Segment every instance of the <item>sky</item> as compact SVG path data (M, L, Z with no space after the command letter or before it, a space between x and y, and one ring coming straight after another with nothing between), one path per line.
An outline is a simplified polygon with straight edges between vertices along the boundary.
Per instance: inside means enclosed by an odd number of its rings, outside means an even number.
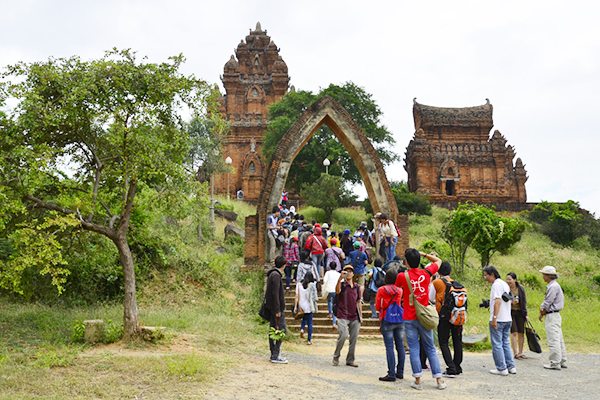
M414 133L412 111L413 97L423 104L444 107L464 107L484 104L487 97L494 106L494 129L500 130L525 164L529 179L526 185L529 202L577 200L585 208L600 216L600 163L596 153L600 147L598 130L600 101L600 4L592 1L370 1L338 0L272 1L230 0L226 1L84 0L0 0L0 66L75 55L85 59L99 58L110 48L131 48L154 63L183 52L186 59L184 72L218 84L225 64L238 44L259 21L281 50L280 54L288 65L291 82L297 89L316 91L333 83L352 81L371 93L383 112L382 121L393 134L396 141L394 150L402 156ZM403 161L386 167L389 180L406 180Z

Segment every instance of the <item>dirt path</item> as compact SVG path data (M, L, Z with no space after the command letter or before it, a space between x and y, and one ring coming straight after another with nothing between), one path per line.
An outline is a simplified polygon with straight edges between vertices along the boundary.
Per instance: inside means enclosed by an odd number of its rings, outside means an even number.
M422 391L418 392L410 388L410 364L407 357L405 368L405 379L390 383L379 382L377 378L386 372L385 352L382 344L374 341L358 343L356 361L360 368L346 367L343 362L337 368L330 364L335 341L319 341L310 346L284 345L283 353L291 362L286 365L275 365L270 363L267 357L252 357L240 360L240 365L208 387L203 395L207 399L282 399L286 400L335 399L354 399L369 400L397 398L424 399L433 397L447 399L505 399L509 400L540 399L600 399L600 394L596 385L600 380L600 355L570 355L567 369L556 371L543 369L542 364L548 355L528 354L529 359L517 361L518 374L505 377L493 376L488 372L493 366L491 353L466 353L463 365L464 374L454 379L447 379L448 389L442 392L436 389L430 373L424 375ZM343 350L341 362L346 354Z

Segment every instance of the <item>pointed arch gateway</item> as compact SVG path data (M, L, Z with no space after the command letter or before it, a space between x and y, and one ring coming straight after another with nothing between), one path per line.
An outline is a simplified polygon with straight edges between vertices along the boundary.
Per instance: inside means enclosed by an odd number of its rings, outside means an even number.
M327 125L349 153L361 175L374 212L385 212L400 228L403 235L397 246L397 252L403 252L408 245L408 218L400 215L382 164L373 146L360 127L353 120L350 114L340 104L330 97L324 97L310 106L287 132L280 141L268 169L257 207L257 214L246 217L245 231L246 235L244 254L244 260L247 267L264 265L268 258L268 243L266 225L266 219L269 213L278 203L290 169L295 158L318 129L323 125Z

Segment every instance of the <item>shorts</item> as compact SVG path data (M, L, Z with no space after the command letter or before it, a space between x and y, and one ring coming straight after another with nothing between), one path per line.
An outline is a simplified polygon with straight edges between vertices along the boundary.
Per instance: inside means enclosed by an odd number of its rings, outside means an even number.
M359 285L362 286L364 286L366 281L365 276L365 274L355 274L353 277L353 281Z
M524 333L525 331L525 319L522 314L520 310L511 310L512 322L511 329L511 333Z

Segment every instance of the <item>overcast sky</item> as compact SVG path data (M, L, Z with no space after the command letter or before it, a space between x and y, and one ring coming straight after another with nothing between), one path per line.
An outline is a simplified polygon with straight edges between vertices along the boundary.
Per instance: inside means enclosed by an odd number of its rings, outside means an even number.
M370 92L383 111L383 122L393 133L396 140L396 152L402 154L413 135L412 98L426 105L463 107L483 104L488 97L494 107L494 128L501 131L525 163L529 178L526 185L529 201L576 199L586 208L600 215L600 165L597 154L600 143L598 131L600 104L600 5L592 1L347 1L150 1L119 0L87 1L1 0L0 7L0 65L74 55L87 59L101 57L104 51L113 47L131 48L157 62L182 52L186 57L185 72L219 84L224 65L237 45L259 21L278 46L288 66L292 84L298 89L315 91L332 83L354 82ZM407 179L402 162L387 168L388 179Z

